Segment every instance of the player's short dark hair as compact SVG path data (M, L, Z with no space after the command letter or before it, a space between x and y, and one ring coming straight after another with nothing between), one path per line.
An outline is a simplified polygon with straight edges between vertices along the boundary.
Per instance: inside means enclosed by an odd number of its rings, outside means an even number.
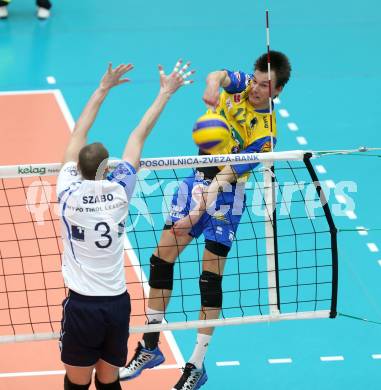
M276 87L284 87L289 80L291 72L291 66L288 57L282 53L277 51L270 51L270 62L271 70L275 72L277 82ZM256 61L254 66L254 70L257 70L261 72L268 72L268 67L267 52L259 57Z
M102 163L109 158L109 154L107 150L102 143L97 142L85 146L79 151L78 167L81 172L83 178L87 180L95 180L97 173L98 169ZM103 178L103 172L102 172L99 178ZM107 167L104 165L103 170Z

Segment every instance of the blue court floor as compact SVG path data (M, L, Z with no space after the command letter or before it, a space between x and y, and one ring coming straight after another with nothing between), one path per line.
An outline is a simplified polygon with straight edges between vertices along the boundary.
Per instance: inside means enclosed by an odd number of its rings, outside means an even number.
M197 154L191 139L192 122L204 111L202 96L207 72L222 68L239 69L250 72L255 58L266 50L265 9L270 9L271 47L289 55L293 69L292 77L281 96L277 106L278 150L306 149L319 150L356 148L360 146L381 147L379 128L381 80L381 54L378 41L381 36L381 2L374 0L365 0L360 3L341 0L313 2L298 0L249 1L229 2L225 0L187 3L170 1L79 0L55 1L51 20L42 22L35 19L33 0L13 0L8 21L0 21L0 91L29 90L60 88L75 119L111 60L114 64L131 61L135 65L130 84L114 90L103 107L90 138L104 142L115 157L120 157L129 132L135 126L159 88L156 66L159 62L169 71L178 57L189 59L197 71L194 84L182 90L172 99L145 147L144 157L188 155ZM204 389L341 390L378 390L381 384L381 329L380 325L340 317L333 320L294 321L217 329L208 353L206 364L209 377ZM364 236L354 232L339 233L339 312L381 321L381 253L381 236L378 230ZM361 226L381 229L380 181L381 159L377 157L335 156L321 158L316 164L324 165L326 173L318 173L320 180L354 181L358 190L350 194L355 203L354 215L335 218L337 227L351 229ZM191 354L196 331L184 331L174 333L185 359ZM216 363L238 361L239 365L222 367ZM48 76L54 77L57 83L52 86L47 81ZM288 359L283 363L274 364L272 359Z

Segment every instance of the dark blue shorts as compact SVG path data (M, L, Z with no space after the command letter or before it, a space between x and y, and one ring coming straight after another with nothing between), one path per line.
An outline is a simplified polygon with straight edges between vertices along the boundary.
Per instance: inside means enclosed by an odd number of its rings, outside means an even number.
M127 343L129 335L129 324L131 308L130 303L130 298L128 292L118 296L102 297L83 296L70 290L68 297L62 302L63 310L63 316L61 324L61 334L60 339L61 359L63 363L70 365L83 367L92 366L100 359L114 366L121 367L125 365L127 357Z
M233 184L223 192L220 192L217 197L217 201L214 209L204 213L197 224L190 230L190 235L196 238L203 234L206 240L213 241L224 245L230 249L245 207L246 198L244 194L245 183L242 184ZM170 213L167 219L166 224L170 225L189 214L196 204L194 200L193 194L198 186L209 186L212 181L203 179L200 173L196 172L181 182L172 199Z

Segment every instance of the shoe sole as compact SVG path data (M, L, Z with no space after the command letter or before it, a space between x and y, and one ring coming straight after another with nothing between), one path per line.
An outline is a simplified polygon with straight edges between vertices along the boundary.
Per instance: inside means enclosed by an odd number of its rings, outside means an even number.
M207 382L208 378L207 374L205 374L205 377L201 380L198 382L197 387L193 390L197 390Z
M128 377L122 378L120 376L119 380L122 381L128 381L133 379L140 375L145 369L151 369L160 365L165 361L165 357L163 355L161 360L158 360L147 363L147 365L146 366L138 371L134 374Z

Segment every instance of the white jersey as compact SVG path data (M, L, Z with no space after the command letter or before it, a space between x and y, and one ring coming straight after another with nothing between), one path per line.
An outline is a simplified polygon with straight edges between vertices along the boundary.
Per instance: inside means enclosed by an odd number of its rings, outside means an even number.
M134 189L136 180L136 170L127 162L121 162L106 180L83 180L77 169L77 162L68 162L62 168L57 179L57 196L59 201L61 216L61 226L63 242L63 253L62 270L65 282L68 288L83 295L94 296L110 296L119 295L126 291L126 286L124 268L124 253L125 221L128 211L128 205Z

